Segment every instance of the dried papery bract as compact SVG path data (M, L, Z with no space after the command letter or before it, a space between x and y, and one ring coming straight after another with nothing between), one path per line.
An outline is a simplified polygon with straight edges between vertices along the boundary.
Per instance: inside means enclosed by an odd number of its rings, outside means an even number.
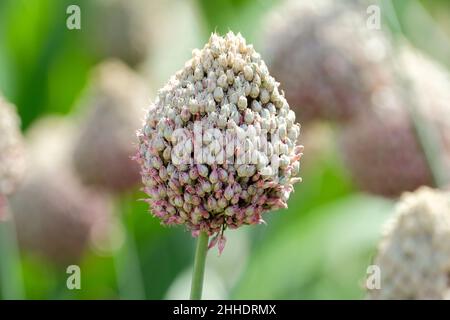
M450 299L449 275L450 271L450 193L431 189L427 187L423 187L412 193L405 193L398 204L393 218L385 227L383 238L379 246L378 253L374 263L380 268L381 280L379 289L368 290L368 298L373 299Z
M100 187L113 192L123 192L137 185L140 181L139 166L131 158L135 152L135 131L141 124L144 115L143 108L147 100L148 94L145 83L142 79L124 64L115 60L110 60L97 67L93 73L89 89L82 107L83 115L80 132L74 151L74 165L83 182L89 185Z
M109 199L103 194L91 189L86 188L78 179L70 165L69 151L73 145L73 128L67 120L56 118L42 119L29 130L28 143L28 156L31 161L23 183L17 192L11 198L10 204L17 231L18 240L21 249L38 255L54 263L64 265L72 263L77 263L89 245L93 229L98 230L99 224L105 223L111 209Z
M182 70L178 71L159 92L157 98L150 106L144 126L138 133L140 147L136 157L142 168L141 173L153 215L161 219L163 224L169 225L184 224L195 236L204 231L210 236L215 235L209 246L217 245L221 251L226 243L222 232L227 228L237 228L243 225L261 223L263 213L285 207L298 175L302 146L297 145L300 127L295 121L295 115L278 88L279 84L270 75L265 63L251 45L247 45L243 37L230 32L224 37L213 34L202 50L193 50L193 55Z
M267 61L272 73L281 83L281 88L285 90L287 99L302 123L317 119L340 121L346 121L352 118L362 109L370 107L370 103L373 93L391 82L390 64L387 59L390 54L390 46L382 30L371 30L366 25L366 7L345 1L319 0L321 1L289 1L280 8L267 16L265 24L267 29L264 39Z
M14 106L9 103L0 96L0 221L5 218L6 210L6 197L12 194L17 188L23 177L25 169L25 155L22 136L20 130L20 121Z
M425 122L432 133L431 137L438 148L436 156L445 169L443 174L450 171L450 78L443 68L417 53L406 47L400 56L401 73L409 83L409 87L405 88L398 84L378 93L373 102L372 111L361 114L343 129L341 140L341 151L347 167L356 183L362 189L373 193L388 196L397 196L406 191L411 191L423 185L434 185L433 178L427 161L416 134L411 115L409 99L413 99L419 115Z

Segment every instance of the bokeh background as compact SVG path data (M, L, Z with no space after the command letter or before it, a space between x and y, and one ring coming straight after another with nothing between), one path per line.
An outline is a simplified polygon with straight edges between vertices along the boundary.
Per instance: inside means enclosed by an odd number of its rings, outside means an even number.
M318 127L313 135L303 131L302 136L312 140L309 144L316 147L309 155L306 147L301 175L303 180L289 201L289 208L265 216L267 224L227 232L228 243L220 258L216 250L211 250L208 256L204 297L223 299L358 299L364 297L364 284L367 266L371 263L382 226L392 212L394 200L362 193L353 183L342 163L332 126ZM139 199L146 197L137 187L113 196L115 224L114 244L108 252L88 247L78 262L59 264L27 250L19 250L11 222L0 225L0 298L39 299L168 299L188 297L195 240L182 228L164 228L149 214L147 204ZM110 56L99 47L98 33L102 38L109 34L119 48L123 46L113 23L105 22L109 17L107 0L0 0L0 92L17 107L25 135L40 119L53 115L77 118L92 69ZM149 101L155 96L157 90L190 58L192 49L202 47L213 31L223 34L230 30L240 33L262 53L264 46L263 33L268 23L267 16L282 0L138 0L122 1L140 8L150 26L150 33L136 23L129 31L149 42L143 57L127 56L123 59L144 78L150 92ZM422 1L398 0L367 3L381 5L382 28L406 37L411 43L448 68L450 64L450 2L445 0ZM66 8L75 3L81 8L81 30L68 30L66 26ZM78 264L81 269L81 290L67 290L67 264ZM120 14L111 21L124 18Z

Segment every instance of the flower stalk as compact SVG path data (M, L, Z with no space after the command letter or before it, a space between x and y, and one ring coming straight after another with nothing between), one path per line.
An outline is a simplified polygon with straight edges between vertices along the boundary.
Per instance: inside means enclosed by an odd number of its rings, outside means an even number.
M205 232L200 232L197 241L197 245L195 255L193 272L191 288L190 299L193 300L200 300L202 296L203 284L204 274L206 259L208 248L208 234Z

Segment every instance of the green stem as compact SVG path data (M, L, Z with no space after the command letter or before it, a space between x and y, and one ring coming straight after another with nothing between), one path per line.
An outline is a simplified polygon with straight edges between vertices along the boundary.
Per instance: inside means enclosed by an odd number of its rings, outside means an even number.
M204 275L205 265L208 248L208 234L205 232L200 232L197 242L192 280L190 298L192 300L200 300L202 296L203 281Z
M113 256L115 266L120 298L122 299L145 300L145 290L142 272L136 242L134 230L133 221L127 221L127 217L129 217L131 212L130 203L132 203L132 195L124 195L116 200L117 216L125 226L125 241L122 247Z
M0 295L2 299L24 299L24 285L22 275L22 268L17 242L14 224L14 221L12 220L5 222L0 221L0 250L1 254L0 263Z

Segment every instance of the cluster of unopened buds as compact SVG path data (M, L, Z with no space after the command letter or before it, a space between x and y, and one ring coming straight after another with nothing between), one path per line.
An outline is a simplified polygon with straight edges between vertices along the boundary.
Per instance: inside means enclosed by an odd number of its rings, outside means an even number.
M295 115L278 88L279 84L271 77L265 64L258 53L240 36L230 32L224 38L214 34L202 50L194 50L192 59L159 91L157 99L150 107L143 129L138 132L139 150L136 157L142 168L141 172L153 214L161 219L166 225L185 224L195 237L201 232L206 232L209 236L216 235L211 241L210 247L218 243L220 252L226 242L222 232L227 228L237 228L243 225L262 223L262 213L286 206L299 172L302 146L296 145L301 128L295 121Z

